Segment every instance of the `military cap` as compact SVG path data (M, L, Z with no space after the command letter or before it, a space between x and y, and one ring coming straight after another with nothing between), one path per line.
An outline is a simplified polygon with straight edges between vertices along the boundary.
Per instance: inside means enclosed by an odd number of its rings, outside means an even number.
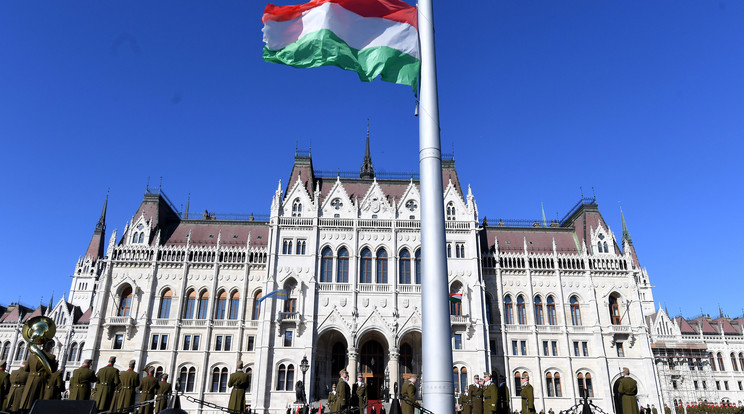
M151 366L146 369L148 370L146 370L149 375L153 375L155 371L155 368Z
M166 380L168 379L168 374L162 374L161 379L165 381Z
M116 362L116 356L111 356L108 361L110 365L111 364L112 364Z
M130 368L134 368L136 364L136 361L134 360L130 360L129 362L129 366Z
M473 380L478 380L480 379L479 375L475 374L473 378L475 379Z
M483 375L484 378L489 377L490 379L491 375L491 374L487 372L484 372Z

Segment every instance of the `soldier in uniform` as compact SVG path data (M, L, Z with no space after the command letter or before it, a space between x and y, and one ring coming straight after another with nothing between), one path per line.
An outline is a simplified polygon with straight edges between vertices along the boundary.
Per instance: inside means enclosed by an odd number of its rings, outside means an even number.
M623 368L623 376L620 380L618 388L618 393L620 394L622 402L622 414L639 414L639 408L636 396L637 394L637 383L629 375L629 368Z
M671 414L671 410L668 406L668 405L665 404L664 409L664 413L667 414Z
M108 365L105 367L100 369L96 375L97 383L95 390L95 395L96 407L98 411L106 411L111 409L114 391L120 383L119 370L113 366L116 361L116 357L109 357Z
M416 389L415 384L417 380L416 375L411 375L408 380L404 382L401 391L401 398L403 401L401 404L401 410L402 414L414 414L414 407L418 406L418 402L415 395L416 393Z
M520 397L522 398L522 414L528 414L535 413L534 400L534 391L532 387L529 382L529 377L525 376L522 380L522 389L520 393Z
M35 401L42 398L47 379L49 375L40 357L35 354L31 354L28 359L24 368L29 374L21 399L21 403L20 408L24 410L30 410ZM55 343L52 339L45 342L41 351L44 355L50 366L52 372L57 371L57 362L55 356L51 353Z
M21 402L24 389L29 375L25 368L25 362L20 365L19 368L10 373L10 381L11 387L5 407L5 410L12 413L19 412L21 408Z
M352 394L354 399L355 404L354 406L358 407L361 413L366 408L367 402L367 387L363 380L363 376L359 375L355 384Z
M57 370L49 377L47 381L44 389L43 398L45 400L62 400L62 394L65 390L65 382L62 377L62 371Z
M658 414L658 411L654 404L652 404L651 407L651 413L654 414Z
M168 401L172 392L172 388L171 384L167 382L168 374L163 374L160 381L158 383L157 398L155 406L155 413L159 413L161 411L167 409Z
M505 377L503 375L499 375L498 379L499 383L498 388L497 411L498 414L510 414L510 396L508 388Z
M337 392L336 391L337 385L333 383L332 387L332 391L329 393L327 403L329 410L333 411L335 404Z
M231 413L245 413L245 394L246 390L249 385L248 380L248 375L243 370L243 362L239 361L236 368L236 372L231 375L228 382L228 386L232 387L228 407Z
M350 394L351 391L348 382L349 373L344 369L341 369L339 373L340 377L337 383L336 391L337 391L335 402L335 406L331 408L331 411L337 412L344 411L348 410L349 406Z
M483 389L480 384L480 379L478 375L474 375L474 384L469 386L469 392L471 404L471 410L472 414L483 414Z
M10 382L9 375L6 371L7 362L3 359L0 363L0 409L4 409L4 403L7 396L10 390Z
M471 406L470 397L468 393L468 389L466 387L460 395L458 401L461 407L461 410L463 414L471 414Z
M158 382L154 375L155 370L153 366L146 368L147 376L143 378L139 384L138 388L140 391L140 403L154 399L156 391L158 390ZM147 403L149 404L139 407L139 414L153 414L153 403Z
M89 358L83 362L82 366L73 371L69 386L70 390L69 397L70 400L86 400L90 399L91 388L91 384L97 381L95 373L90 367L92 362Z
M136 360L130 360L128 370L119 374L119 385L115 391L111 409L123 412L125 408L134 405L136 397L136 390L140 384L139 375L134 370L136 364Z
M494 382L492 382L493 377L487 371L484 375L485 382L483 396L484 414L494 414L497 412L498 394L498 388Z

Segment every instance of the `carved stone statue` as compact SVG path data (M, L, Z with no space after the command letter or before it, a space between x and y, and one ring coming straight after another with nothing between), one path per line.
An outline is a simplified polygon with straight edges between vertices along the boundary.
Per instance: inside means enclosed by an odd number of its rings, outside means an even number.
M300 380L298 380L295 385L296 395L296 403L306 404L307 403L305 391L303 382Z

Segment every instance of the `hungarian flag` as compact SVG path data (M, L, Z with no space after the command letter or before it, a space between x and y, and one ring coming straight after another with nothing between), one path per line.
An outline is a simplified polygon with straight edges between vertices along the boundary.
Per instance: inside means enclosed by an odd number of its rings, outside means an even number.
M462 300L462 293L455 293L449 295L449 300L454 303L460 303Z
M371 81L379 76L385 81L412 86L416 91L420 69L420 58L417 25L417 11L415 7L400 0L312 0L305 4L284 6L267 5L262 18L264 47L263 60L301 68L335 65L343 69L357 72L362 81Z

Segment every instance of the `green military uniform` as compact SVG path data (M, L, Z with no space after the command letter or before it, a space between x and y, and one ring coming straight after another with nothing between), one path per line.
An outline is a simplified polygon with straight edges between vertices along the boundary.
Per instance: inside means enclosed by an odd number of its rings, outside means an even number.
M121 410L127 407L129 407L135 404L136 394L136 390L140 384L139 376L137 372L135 372L133 368L131 368L119 374L119 385L115 391L111 408L113 410Z
M497 412L498 394L498 387L494 383L489 381L486 386L483 392L483 396L484 414L493 414Z
M95 372L86 366L82 366L73 371L69 386L69 400L86 400L90 399L91 389L91 384L96 382L97 380Z
M337 392L334 390L330 392L328 396L327 405L330 408L328 409L332 411L335 409L333 408L335 405Z
M335 400L335 405L330 409L335 412L339 412L348 408L349 404L350 394L351 390L347 382L343 378L339 378L337 385L337 392Z
M106 411L111 409L114 391L120 383L119 370L114 367L112 362L109 365L99 370L96 375L97 379L97 384L95 390L95 395L96 407L98 411Z
M620 381L618 388L618 392L621 396L622 406L622 414L639 414L639 409L636 396L637 394L637 382L628 376L624 376Z
M151 371L149 375L142 379L138 387L140 391L140 402L144 402L153 399L158 388L158 380L153 376ZM153 405L154 404L150 403L146 405L139 408L139 414L153 414Z
M31 354L23 370L29 373L21 399L21 404L20 408L26 410L30 410L36 400L42 399L47 379L50 376L41 360L36 354ZM57 370L57 363L54 355L43 349L41 351L45 356L53 372Z
M53 373L47 381L44 389L43 400L61 400L62 394L65 390L65 383L62 377L62 371L57 370Z
M667 414L671 414L671 410L666 404L664 408L664 413Z
M471 404L471 410L472 414L483 414L483 389L478 382L469 386L469 392ZM479 380L476 376L475 381Z
M367 386L363 381L361 384L358 382L354 384L354 389L353 393L355 404L352 404L353 406L362 408L366 407L367 403Z
M466 391L465 392L460 394L458 401L461 407L461 412L464 414L471 414L471 407L470 398Z
M22 367L11 372L9 379L11 386L5 407L5 411L14 412L20 411L23 392L29 375Z
M228 406L228 409L233 413L245 413L245 392L249 385L248 380L248 375L242 371L242 365L240 365L237 371L231 375L228 382L228 386L232 388Z
M171 384L167 382L167 377L164 376L158 383L157 398L155 406L155 413L159 413L161 411L167 409L168 401L172 392Z
M401 410L402 414L414 414L414 407L419 403L416 399L416 389L415 385L412 381L408 380L404 382L401 391Z
M11 387L10 384L10 376L5 370L5 364L4 360L0 366L0 409L4 409L4 403L6 398L9 393Z
M651 411L652 414L658 414L658 411L656 407L654 406L652 406Z
M520 392L520 396L522 400L522 414L526 414L535 413L534 400L534 392L533 387L528 382L522 389Z
M510 414L510 397L508 386L506 384L505 380L502 380L498 387L497 412L499 414Z

